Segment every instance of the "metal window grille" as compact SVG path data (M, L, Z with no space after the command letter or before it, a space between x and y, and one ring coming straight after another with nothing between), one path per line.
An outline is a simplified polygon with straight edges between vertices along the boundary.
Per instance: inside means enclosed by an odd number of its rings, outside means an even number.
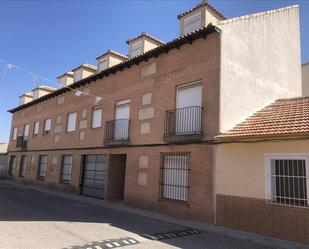
M189 153L162 153L161 158L161 163L160 172L161 176L160 185L160 189L161 199L166 199L179 201L186 202L188 201L189 179L188 180L189 174L189 169L188 165Z
M20 177L24 177L25 176L26 166L26 156L24 155L22 156L21 157L20 162L19 175Z
M12 176L16 175L15 174L16 166L16 156L11 156L10 159L8 174Z
M306 169L306 159L271 159L270 162L270 202L284 205L308 207L308 189L309 184L308 173Z
M39 165L38 178L44 178L46 174L47 161L48 159L47 155L41 155L39 158Z
M111 140L118 141L128 141L129 139L129 128L130 120L128 119L118 119L116 120L107 121L106 123L105 134L105 141L113 141Z
M73 159L72 155L66 155L64 156L63 157L62 164L61 181L64 183L69 183L71 181L72 173L72 169Z

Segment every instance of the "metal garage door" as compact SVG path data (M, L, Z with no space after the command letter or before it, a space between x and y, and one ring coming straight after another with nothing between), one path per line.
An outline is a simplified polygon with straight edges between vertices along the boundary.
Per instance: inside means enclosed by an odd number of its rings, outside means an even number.
M83 174L82 179L81 194L98 198L104 198L105 185L107 165L107 156L105 155L85 155L84 158Z

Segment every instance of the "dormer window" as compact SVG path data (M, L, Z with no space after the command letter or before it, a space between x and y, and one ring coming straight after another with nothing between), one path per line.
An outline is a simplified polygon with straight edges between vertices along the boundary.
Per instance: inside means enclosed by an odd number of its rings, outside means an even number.
M108 68L108 58L105 58L99 62L98 67L98 71L102 71Z
M97 72L97 67L90 64L83 64L72 70L73 74L74 72L74 82L76 82L88 77L92 75Z
M184 25L183 30L184 30L183 33L185 35L191 32L201 28L202 27L202 23L201 12L199 12L195 14L187 17L184 19L184 23L182 24Z
M129 57L134 57L142 53L142 40L136 42L132 44L131 45L131 49L130 54L131 56Z
M59 84L59 86L60 88L65 87L69 85L73 84L74 80L74 73L72 71L68 71L70 72L67 72L63 74L62 75L57 77Z
M106 52L96 58L97 60L97 70L100 72L105 70L111 67L123 62L128 59L128 57L117 52L112 50L107 50Z
M78 71L77 69L74 73L74 82L78 81L82 79L82 71L80 68Z

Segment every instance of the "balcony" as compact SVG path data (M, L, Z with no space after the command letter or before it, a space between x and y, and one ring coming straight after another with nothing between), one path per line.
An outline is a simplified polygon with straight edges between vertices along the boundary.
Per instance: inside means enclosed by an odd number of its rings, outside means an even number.
M105 130L104 145L113 146L118 146L125 145L129 143L129 128L130 120L128 119L117 119L119 120L115 120L107 121L106 123Z
M174 143L191 142L198 141L202 139L202 114L203 108L199 106L192 106L188 107L166 111L165 118L165 123L164 140L165 142Z
M16 148L22 149L23 150L27 149L28 141L28 137L24 136L18 136L16 142Z

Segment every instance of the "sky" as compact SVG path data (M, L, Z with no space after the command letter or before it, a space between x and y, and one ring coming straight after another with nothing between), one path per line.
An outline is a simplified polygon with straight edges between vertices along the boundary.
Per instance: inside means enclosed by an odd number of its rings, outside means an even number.
M11 123L11 115L8 110L18 105L20 95L25 92L34 89L36 85L47 85L56 86L57 76L83 63L96 64L95 58L110 48L127 55L127 40L143 32L147 32L160 39L167 42L177 37L179 32L179 23L176 15L193 7L202 1L192 0L141 0L137 1L127 0L100 1L84 0L38 0L34 1L20 0L0 0L0 59L42 76L55 82L54 85L41 79L33 81L30 75L13 68L5 73L5 64L0 64L0 142L8 141ZM302 62L309 62L309 0L208 0L211 4L229 18L297 4L300 8L302 59Z

